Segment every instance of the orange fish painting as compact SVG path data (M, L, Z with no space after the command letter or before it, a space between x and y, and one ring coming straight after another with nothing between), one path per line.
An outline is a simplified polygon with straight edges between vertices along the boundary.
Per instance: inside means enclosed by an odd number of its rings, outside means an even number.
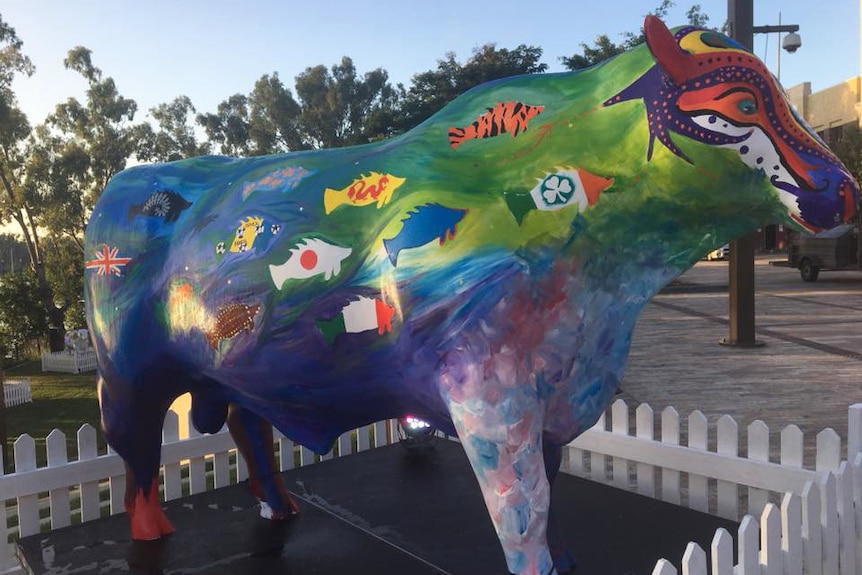
M463 128L450 127L448 133L451 147L455 148L468 139L477 139L493 137L503 133L509 133L514 137L527 129L528 121L536 116L544 110L544 106L529 105L519 102L509 101L507 102L498 102L492 107L487 108L487 112L478 117L473 123Z

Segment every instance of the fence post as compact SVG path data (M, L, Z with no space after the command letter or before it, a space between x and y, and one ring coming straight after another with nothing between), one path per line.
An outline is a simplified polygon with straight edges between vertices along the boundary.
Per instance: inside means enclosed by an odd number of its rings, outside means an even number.
M747 429L748 435L748 459L756 461L769 462L769 447L770 441L769 430L765 423L760 420L756 420L749 425ZM768 493L764 490L748 487L748 513L758 516L762 513L768 501Z
M856 574L856 535L855 512L853 501L853 469L846 461L842 461L836 474L840 556L839 561L841 574Z
M644 403L637 407L636 412L636 437L646 440L654 441L654 413L652 408L648 404ZM655 477L656 469L653 465L642 463L638 463L636 467L637 473L637 487L638 493L651 497L655 497L656 493L656 484Z
M179 461L171 461L165 463L163 467L164 471L164 500L169 501L182 497L182 487L180 467ZM172 410L168 410L165 417L163 428L163 444L174 443L179 441L179 419L177 414Z
M716 529L711 545L711 575L734 575L734 544L733 539L729 532L723 528Z
M858 454L862 453L862 403L856 403L848 407L848 447L847 460L852 463Z
M71 525L70 503L69 490L67 486L49 491L49 508L52 530ZM46 439L47 459L47 467L58 467L68 464L67 446L65 434L57 429L53 429Z
M823 543L821 521L821 496L818 484L811 482L807 482L803 490L802 499L803 504L802 508L803 550L805 569L806 575L822 575L823 571L822 548Z
M737 422L728 415L724 415L717 421L717 453L731 457L738 457L738 451L739 435ZM738 494L739 490L737 483L722 481L717 481L717 514L722 517L736 521L739 515L738 504L739 498Z
M110 511L111 515L115 515L125 511L126 476L125 472L119 475L113 475L108 478L109 490L109 497ZM108 454L116 455L116 453L109 444L107 450Z
M599 482L605 482L607 477L606 472L606 468L607 456L592 451L589 456L590 462L590 479ZM603 412L592 429L606 431L606 414Z
M688 422L689 428L688 443L689 447L705 451L707 450L708 442L708 424L707 419L703 413L697 410L689 415ZM689 507L696 510L704 512L708 512L708 482L706 477L692 474L689 474Z
M680 434L679 413L672 407L667 407L662 411L661 422L661 441L666 444L678 446L680 442ZM681 500L680 481L680 471L662 468L662 500L669 503L679 505Z
M746 515L743 519L738 530L738 558L739 562L737 575L761 575L761 571L759 557L759 527L754 517L750 515Z
M786 493L782 499L781 514L782 551L784 556L784 575L802 575L803 571L802 508L800 498L790 493Z
M782 575L783 571L783 564L781 534L781 520L780 513L777 507L771 503L767 503L761 516L760 545L761 563L763 566L762 575Z
M837 490L835 474L830 473L821 480L821 519L823 543L823 560L824 566L823 575L839 575L839 536L837 502Z
M80 484L80 491L81 501L80 505L82 522L100 518L99 484L97 480ZM78 457L79 461L95 459L98 455L96 430L90 424L84 424L79 429L77 433L78 451Z
M18 498L19 533L22 538L39 532L38 495L26 495ZM22 434L13 444L15 467L15 473L33 471L37 468L35 448L35 440L27 434Z
M816 437L816 471L836 471L841 462L840 438L836 432L831 428L827 428L818 433Z
M707 571L707 561L706 554L700 546L693 542L689 542L686 547L682 561L682 569L683 575L709 575Z
M614 434L621 436L629 436L629 409L626 403L622 399L618 399L613 404L611 409L612 415L611 427ZM614 457L612 463L613 485L626 490L629 486L628 461L618 457Z
M678 575L678 573L674 566L671 563L664 559L660 559L656 564L651 574L652 575Z

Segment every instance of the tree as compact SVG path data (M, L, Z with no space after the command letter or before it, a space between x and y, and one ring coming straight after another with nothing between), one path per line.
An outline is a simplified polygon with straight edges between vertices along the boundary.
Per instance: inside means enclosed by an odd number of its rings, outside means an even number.
M34 189L29 171L32 166L31 144L29 143L30 127L25 114L19 108L11 84L17 75L31 76L35 68L23 52L23 44L12 27L0 20L0 108L0 193L0 221L6 223L15 222L19 227L28 250L29 262L34 282L28 289L41 302L43 315L56 332L62 333L63 321L62 312L54 305L51 287L47 280L41 242L40 216L44 211L44 207ZM55 336L52 347L59 345Z
M576 70L588 67L610 58L630 49L644 42L645 39L642 28L638 33L628 32L623 33L624 40L620 44L615 43L605 34L598 35L591 46L584 43L580 44L582 52L568 57L560 57L562 63L568 70ZM704 14L699 4L694 4L686 13L688 23L693 26L706 27L709 20L708 15ZM665 20L669 11L676 3L672 0L662 0L661 4L649 13Z
M65 68L78 72L87 82L86 101L84 105L74 98L69 98L64 104L59 104L47 123L60 132L64 149L76 153L84 152L90 159L86 171L81 174L81 202L86 211L90 210L112 176L125 168L127 161L136 150L135 129L130 125L138 108L136 102L120 95L112 77L103 78L102 71L93 65L91 51L85 47L79 46L70 50L64 62ZM81 227L65 230L71 235L84 231Z
M437 68L414 75L411 86L404 96L400 108L400 117L397 125L399 130L406 131L424 121L462 93L484 82L515 75L541 73L547 70L547 65L540 62L543 49L533 46L519 45L515 50L499 49L493 44L487 44L474 49L472 56L463 65L456 61L455 53L447 53L445 60L439 60Z
M351 59L345 56L340 63L329 69L322 65L308 68L296 77L296 98L282 83L277 73L261 76L249 95L236 94L219 104L215 113L198 114L196 120L204 129L211 142L219 144L221 153L234 156L258 155L308 149L337 147L365 143L394 134L393 122L399 92L389 85L387 72L378 68L359 78Z
M137 143L136 158L146 162L168 162L210 153L211 146L209 142L198 142L194 129L190 123L196 112L190 98L182 94L169 103L162 103L149 110L151 116L157 125L158 131L154 131L150 123L143 123L134 127L134 139Z
M203 127L210 142L220 144L220 153L232 156L246 156L251 155L251 149L248 104L248 98L244 95L238 93L233 95L218 105L216 113L197 114L196 122Z
M64 312L64 325L74 329L86 327L86 320L83 303L84 283L84 260L81 256L81 252L76 243L69 238L52 235L47 237L46 266L47 279L52 288L53 296L56 303Z
M389 85L387 72L380 68L367 72L362 78L358 78L352 60L345 56L338 65L334 65L330 70L321 65L309 68L296 77L296 91L300 106L299 121L300 133L304 141L314 148L331 148L366 143L391 135L397 91Z
M21 272L5 274L0 277L0 350L4 355L11 353L17 361L20 357L21 350L30 343L39 340L47 330L47 324L44 307L37 295L39 287L35 277L28 269Z
M310 149L312 145L303 138L299 117L301 109L299 104L294 98L290 90L286 89L276 73L271 75L264 75L256 82L253 90L248 98L249 114L249 136L253 153L262 155L283 152Z

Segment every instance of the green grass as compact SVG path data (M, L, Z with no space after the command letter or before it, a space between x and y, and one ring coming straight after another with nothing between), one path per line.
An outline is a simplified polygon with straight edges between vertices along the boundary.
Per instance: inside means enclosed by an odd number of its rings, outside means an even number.
M41 361L34 360L5 372L6 379L30 378L33 402L6 409L7 442L8 448L7 453L11 454L14 441L21 435L26 433L35 439L36 443L38 466L46 465L45 438L55 428L65 433L69 459L77 458L77 431L82 424L88 423L98 430L100 418L96 393L95 372L80 374L67 374L41 371ZM100 433L100 453L106 452Z

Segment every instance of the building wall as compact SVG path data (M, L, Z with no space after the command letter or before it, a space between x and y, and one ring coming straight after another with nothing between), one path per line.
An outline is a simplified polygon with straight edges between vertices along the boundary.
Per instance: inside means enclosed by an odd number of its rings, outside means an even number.
M811 86L809 82L790 87L787 91L789 99L798 112L813 129L824 137L829 130L852 123L860 124L860 77L856 76L834 86L812 93Z

